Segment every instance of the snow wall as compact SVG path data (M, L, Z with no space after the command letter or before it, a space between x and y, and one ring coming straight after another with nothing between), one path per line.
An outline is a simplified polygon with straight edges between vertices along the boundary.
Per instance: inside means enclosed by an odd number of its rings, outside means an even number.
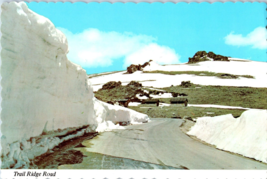
M2 135L1 139L2 149L2 156L7 157L4 166L7 167L12 166L16 168L27 167L29 160L43 153L57 145L61 142L71 137L60 139L56 137L44 137L40 140L36 141L32 138L43 134L53 134L61 132L65 129L81 129L78 135L82 135L87 132L98 131L104 131L110 128L119 128L110 121L116 122L117 121L144 122L149 120L148 116L123 107L114 106L101 102L94 98L93 90L87 76L86 71L79 66L71 62L67 59L68 45L65 35L54 26L50 20L31 11L24 2L16 3L16 2L2 4L2 11L1 18L2 24L1 28L2 34L1 44L2 48L1 57L2 63L1 70L2 82L1 80L2 90L2 109L1 118L2 122L1 129Z
M234 118L231 114L213 117L206 117L198 118L196 123L187 134L193 135L202 140L206 142L211 144L216 145L217 148L229 151L267 163L267 110L259 110L254 109L243 112L239 118Z

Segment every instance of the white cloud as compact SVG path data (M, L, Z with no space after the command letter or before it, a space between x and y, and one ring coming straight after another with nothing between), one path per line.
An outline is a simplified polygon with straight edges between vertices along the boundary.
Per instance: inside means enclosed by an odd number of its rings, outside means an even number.
M143 63L148 61L151 59L156 62L160 64L170 64L179 63L179 58L181 57L177 54L176 54L174 50L168 47L164 46L159 46L158 44L154 43L150 43L139 50L134 52L126 57L124 65L124 68L130 65L131 64L143 64Z
M254 48L263 49L267 49L266 34L266 29L263 27L258 27L251 32L245 36L244 36L241 34L235 34L232 32L225 37L225 43L229 45L238 46L251 46Z
M139 63L143 63L147 60L152 59L157 62L162 64L167 63L178 63L179 55L172 49L168 47L156 44L156 38L150 36L144 35L137 35L130 33L106 32L100 31L97 29L88 29L82 32L83 33L74 34L66 29L62 28L58 28L66 35L69 45L69 51L68 58L75 63L79 64L83 67L107 67L112 65L113 61L122 57L126 62L122 62L122 65L133 63L137 61Z

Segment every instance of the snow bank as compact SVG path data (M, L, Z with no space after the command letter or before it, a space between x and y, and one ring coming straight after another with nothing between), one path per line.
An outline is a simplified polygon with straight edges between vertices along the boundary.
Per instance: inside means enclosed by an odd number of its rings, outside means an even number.
M6 136L7 143L9 143L39 135L45 131L55 131L58 129L81 126L87 124L96 124L94 119L93 94L91 85L87 83L87 76L85 71L79 66L69 61L66 56L68 49L67 39L63 33L56 29L50 20L29 10L25 3L18 3L13 2L9 3L3 3L2 8L2 24L1 28L2 32L2 54L1 52L2 66L2 118L1 133Z
M112 123L121 120L127 120L133 123L148 121L148 116L119 106L115 107L101 102L95 99L91 83L88 81L86 71L79 66L69 61L66 56L68 52L68 45L67 40L64 34L55 28L51 21L44 17L39 15L28 9L27 5L23 2L18 3L14 2L2 3L2 12L1 16L2 24L1 28L2 34L1 44L2 48L1 58L2 62L2 79L1 83L2 87L2 112L1 117L2 123L1 127L2 137L1 143L3 148L2 157L4 158L2 165L5 168L27 168L32 158L40 155L46 152L63 141L79 136L89 132L110 130L119 127ZM67 133L73 129L77 130L75 134L66 136L62 141L57 138L63 131ZM34 140L39 137L43 140Z
M106 131L104 130L109 130L109 126L113 128L114 128L114 126L110 126L111 123L109 122L112 121L114 125L115 124L119 122L128 122L128 121L133 124L136 123L148 122L149 120L148 116L138 112L134 111L130 109L115 105L110 105L112 104L105 103L96 99L94 99L94 104L96 115L96 119L98 124L100 124L102 125L98 125L96 131L101 132Z
M239 118L234 118L231 114L213 117L208 117L198 118L196 123L187 134L193 135L206 142L214 145L218 148L240 154L267 163L267 110L258 110L254 109L243 112Z

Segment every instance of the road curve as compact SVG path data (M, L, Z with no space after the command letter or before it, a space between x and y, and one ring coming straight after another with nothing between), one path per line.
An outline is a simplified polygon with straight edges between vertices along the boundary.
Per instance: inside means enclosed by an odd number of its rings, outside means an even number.
M179 127L184 121L180 119L152 119L152 121L144 124L127 126L125 130L113 130L115 131L101 133L97 138L83 142L83 145L87 146L87 151L117 157L132 159L140 161L175 167L179 168L179 167L183 166L190 169L267 169L267 164L219 150L201 143L189 137L182 132Z

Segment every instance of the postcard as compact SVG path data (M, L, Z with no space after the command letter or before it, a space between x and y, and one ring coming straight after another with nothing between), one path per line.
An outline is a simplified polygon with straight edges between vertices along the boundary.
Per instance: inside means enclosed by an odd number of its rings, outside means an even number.
M1 8L1 110L1 168L2 178L168 178L209 178L201 172L212 173L217 171L216 178L225 177L225 173L235 178L252 176L262 178L267 177L267 109L266 4L258 2L250 3L233 2L199 3L159 3L110 3L56 2L3 2ZM235 170L241 171L234 175Z

